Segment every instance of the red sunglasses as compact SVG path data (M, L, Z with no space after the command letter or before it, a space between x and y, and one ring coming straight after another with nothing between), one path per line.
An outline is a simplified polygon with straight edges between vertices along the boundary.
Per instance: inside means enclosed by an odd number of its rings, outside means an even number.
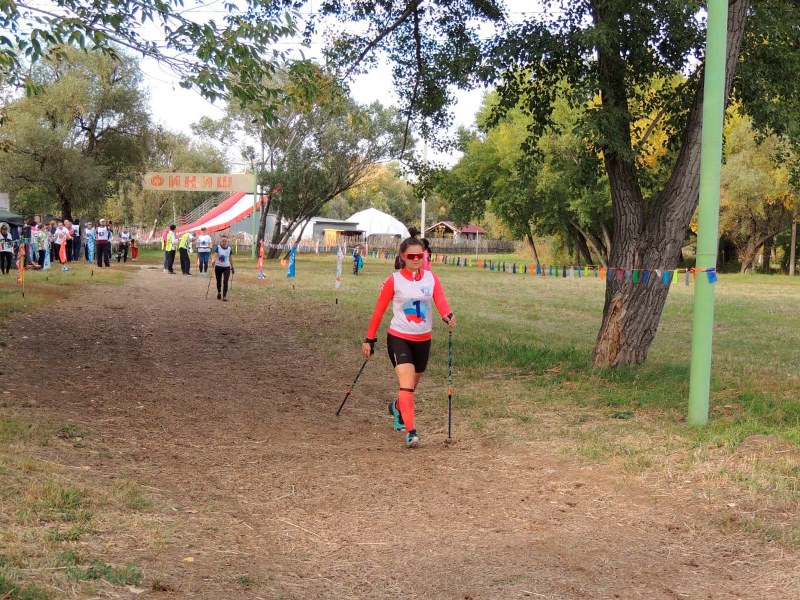
M420 260L424 258L424 253L406 253L405 252L404 257L409 260Z

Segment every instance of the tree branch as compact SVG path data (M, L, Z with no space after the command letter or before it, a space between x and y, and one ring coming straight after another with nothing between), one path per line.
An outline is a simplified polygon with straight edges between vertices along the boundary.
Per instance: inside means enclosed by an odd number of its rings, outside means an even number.
M416 9L413 11L414 21L415 58L417 65L417 70L415 76L415 82L409 107L406 120L402 146L400 153L401 158L405 153L408 140L411 119L418 96L418 92L422 73L421 38L419 27L419 14Z
M409 16L416 13L418 8L424 0L413 0L395 22L380 32L378 36L371 41L367 45L344 75L345 79L349 77L352 72L371 51L376 48L379 43L408 19Z

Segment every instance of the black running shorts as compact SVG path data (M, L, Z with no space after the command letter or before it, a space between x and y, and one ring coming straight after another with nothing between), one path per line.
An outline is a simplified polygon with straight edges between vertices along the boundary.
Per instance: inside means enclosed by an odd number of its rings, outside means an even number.
M409 363L415 365L415 373L421 373L425 371L428 362L431 344L431 340L419 341L412 341L397 337L387 332L387 348L390 360L395 367L399 364Z

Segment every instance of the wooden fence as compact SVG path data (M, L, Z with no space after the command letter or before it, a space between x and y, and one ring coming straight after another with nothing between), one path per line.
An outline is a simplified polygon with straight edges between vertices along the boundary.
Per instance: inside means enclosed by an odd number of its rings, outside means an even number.
M438 253L451 255L460 254L474 254L513 253L517 248L519 243L514 241L484 239L474 240L443 238L428 238L432 253ZM340 242L352 247L357 244L366 245L372 250L391 252L397 252L402 238L395 235L378 235L374 234L365 239L365 236L350 236L342 237Z

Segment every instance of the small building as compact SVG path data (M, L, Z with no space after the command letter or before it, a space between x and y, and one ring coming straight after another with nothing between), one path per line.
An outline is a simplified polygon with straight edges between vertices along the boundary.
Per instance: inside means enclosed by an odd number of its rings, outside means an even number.
M362 230L367 237L373 236L390 237L394 237L398 239L403 239L409 237L409 231L399 220L388 214L374 208L368 208L354 214L347 219L347 221L357 225L358 229Z
M451 221L441 221L425 229L426 237L435 238L446 238L463 241L470 240L474 240L480 236L486 236L485 230L478 226L471 223L461 225L457 225Z
M363 231L359 230L358 225L359 224L341 220L316 217L312 219L312 231L305 237L311 237L315 239L335 240L339 236L345 236L362 235Z

